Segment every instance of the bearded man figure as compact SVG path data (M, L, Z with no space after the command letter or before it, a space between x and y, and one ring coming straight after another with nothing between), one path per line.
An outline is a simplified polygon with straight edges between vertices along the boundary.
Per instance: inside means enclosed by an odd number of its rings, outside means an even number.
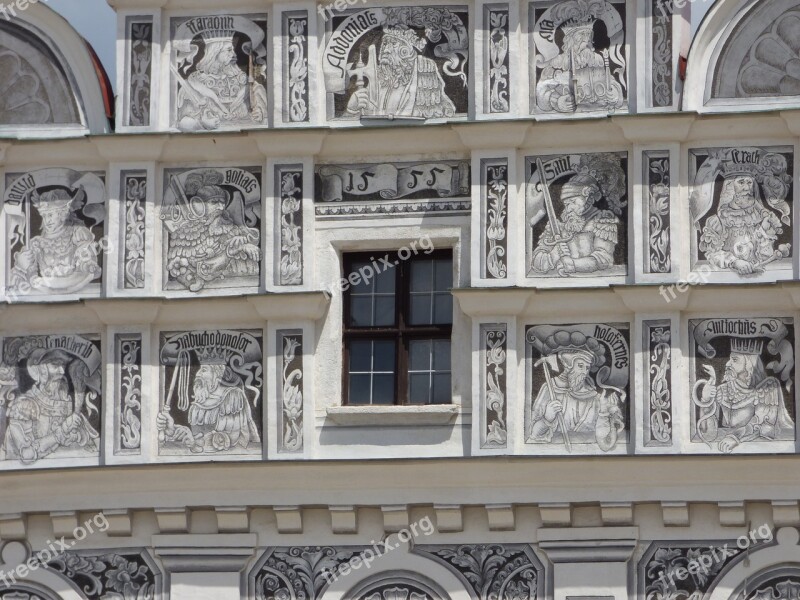
M360 64L355 68L375 74L369 80L369 88L357 81L356 88L348 100L346 111L350 116L399 116L433 118L449 117L455 115L455 105L445 92L445 85L435 61L422 55L428 43L426 37L420 37L412 28L390 27L385 29L381 43L377 66L367 70L368 65ZM375 65L375 45L369 47L369 65Z
M579 174L572 177L561 189L561 197L564 207L559 219L561 226L561 235L559 239L554 236L551 222L547 224L532 255L532 269L540 273L550 273L554 271L562 277L578 273L592 273L607 269L614 264L614 252L618 239L619 220L612 211L599 209L594 205L603 197L599 184L590 174Z
M199 367L193 381L191 402L188 408L187 422L189 426L176 425L171 415L165 411L160 412L156 420L158 430L164 434L166 440L181 443L197 453L227 451L237 447L246 450L251 443L260 443L260 436L254 420L244 384L239 376L228 366L221 361L212 359Z
M254 81L237 65L237 58L231 35L223 38L207 38L205 42L203 59L199 60L194 71L181 81L182 86L178 91L177 101L178 111L177 116L179 129L186 131L204 130L213 130L225 124L240 123L250 121L261 123L266 119L268 105L266 91L262 85Z
M754 177L748 173L733 173L726 176L720 196L718 212L705 222L699 244L699 249L704 252L710 263L720 269L730 269L743 276L761 273L765 263L774 257L778 234L782 233L781 223L777 215L765 207L757 197L757 188Z
M716 407L706 414L718 420L720 430L718 434L720 451L729 453L741 443L758 439L768 440L791 439L794 423L785 406L780 383L777 378L767 375L760 357L764 341L732 338L729 360L726 365L722 384L716 386L716 377L713 367L704 364L704 370L710 375L703 389L700 402L695 399L696 405Z
M65 368L72 358L63 351L38 349L30 353L27 362L27 371L34 383L31 389L10 402L8 409L8 425L5 438L5 453L7 459L19 459L25 464L31 464L62 447L86 447L93 448L99 435L82 413L82 402L70 398L68 381L65 376Z
M186 179L185 190L187 198L185 203L180 202L171 213L169 207L164 213L166 226L169 230L166 268L171 279L193 292L201 291L208 283L230 277L254 276L258 274L261 250L258 244L260 236L259 229L248 227L244 222L244 210L241 199L236 193L232 199L229 192L221 186L224 176L213 170L190 174Z

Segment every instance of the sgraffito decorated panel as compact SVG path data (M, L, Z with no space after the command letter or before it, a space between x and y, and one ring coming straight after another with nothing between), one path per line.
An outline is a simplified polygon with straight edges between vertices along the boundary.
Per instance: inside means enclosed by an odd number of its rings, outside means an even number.
M365 215L377 217L403 213L449 211L465 211L471 206L470 195L470 161L454 160L439 161L366 164L318 165L315 170L315 207L317 216L332 216Z
M668 151L648 151L643 154L644 175L646 186L647 202L645 206L647 227L647 245L645 256L644 273L672 273L671 215L673 211L670 179L671 175L671 165Z
M106 197L103 173L81 172L70 169L50 168L21 173L6 174L6 191L4 197L4 209L6 240L6 292L12 297L78 294L90 295L99 293L103 274L104 224L106 217Z
M131 333L129 334L115 334L114 342L116 374L115 413L114 425L115 429L114 452L118 455L141 454L142 432L142 358L143 350L141 333Z
M279 228L280 234L275 247L275 259L277 263L275 271L275 283L279 285L294 286L303 284L303 203L304 199L303 186L303 165L280 165L275 167L275 177L276 197L280 199L276 216L280 223Z
M532 113L560 115L578 113L613 112L627 109L628 89L628 58L626 54L626 6L623 0L545 0L530 3L529 15L532 35L530 66L531 70L530 104Z
M14 23L11 18L0 21L0 69L4 89L0 96L0 126L79 124L81 120L79 104L80 99L76 97L71 81L71 75L43 38Z
M788 147L753 147L702 149L691 150L689 157L690 206L692 267L734 274L743 280L751 279L766 272L782 270L790 274L791 267L793 227L792 214L794 188L793 179L793 149Z
M118 287L124 289L143 289L145 285L145 276L146 246L148 235L146 228L146 221L148 209L152 210L152 203L148 203L147 195L148 179L146 171L125 171L120 172L120 247L122 251L118 253Z
M267 14L247 15L220 15L172 18L170 24L170 37L172 44L170 63L172 87L172 125L182 131L203 131L231 128L266 126L269 122L267 90L271 85L267 80Z
M591 323L568 325L535 325L526 328L527 392L525 418L525 442L537 452L554 454L614 452L625 453L629 434L630 326L626 323Z
M163 225L162 244L162 280L164 289L197 293L205 289L258 287L262 255L260 242L261 206L261 170L257 168L215 168L205 167L194 169L167 169L164 173L164 189L161 216Z
M691 444L701 451L712 453L730 453L735 450L744 452L761 450L775 452L775 442L788 442L788 451L792 451L795 439L794 362L795 331L792 317L716 318L689 320L690 368L689 376L691 395L690 412Z
M126 30L128 50L128 126L147 127L151 122L151 106L153 43L153 18L146 16L136 16L126 18Z
M309 29L309 22L308 11L295 11L283 14L283 79L284 83L283 96L283 121L293 123L310 121L309 95L308 43Z
M644 320L642 326L643 337L642 341L645 359L644 368L644 392L642 399L645 407L642 411L643 442L646 447L658 447L671 446L673 441L674 402L672 384L673 362L672 355L673 339L670 319Z
M177 456L206 455L261 455L263 434L263 336L260 330L204 330L200 331L162 332L160 339L160 363L161 367L160 400L156 421L159 454Z
M60 458L79 459L99 459L102 400L102 358L99 334L65 334L61 335L40 335L3 338L2 362L0 368L0 453L3 461L18 461L18 464L28 465Z
M278 424L277 430L280 436L278 447L278 452L302 452L304 447L303 425L304 413L303 395L304 389L303 372L303 335L302 330L279 330L277 334L277 348L282 354L280 377L281 384L280 388L281 392L280 403L276 417Z
M533 157L527 158L526 224L527 277L568 279L592 277L597 278L624 278L627 272L628 197L627 186L627 152L610 153L579 154Z
M507 376L507 353L508 349L507 336L508 325L504 323L488 323L480 325L481 360L481 448L506 448L508 437Z
M511 76L509 43L510 33L510 13L508 4L492 4L484 6L484 25L488 32L486 39L486 55L484 68L488 75L484 77L486 88L484 92L485 96L485 107L484 112L494 114L501 114L510 112Z
M328 102L328 114L331 119L394 118L417 119L447 118L467 115L469 99L468 78L469 32L468 9L464 6L397 6L352 10L337 14L329 21L322 67Z

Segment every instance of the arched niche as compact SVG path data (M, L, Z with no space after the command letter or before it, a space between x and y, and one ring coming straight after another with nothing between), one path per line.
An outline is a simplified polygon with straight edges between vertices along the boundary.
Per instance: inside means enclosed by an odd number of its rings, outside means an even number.
M61 137L109 132L106 107L98 71L87 44L61 16L43 4L31 4L28 9L11 19L0 19L0 137Z
M344 596L344 600L450 600L448 594L439 585L423 576L410 573L392 572L377 575L359 583Z
M42 588L41 586L29 584L12 585L4 589L0 590L0 600L62 600L56 595L49 590Z
M0 571L11 585L8 589L3 589L5 581L0 580L0 600L85 600L63 577L46 568L26 569L24 578L18 576L18 567L27 564L32 555L30 548L21 542L11 541L0 546ZM11 594L6 594L7 591L17 593L18 598Z
M797 600L800 596L791 594L800 592L800 534L796 528L781 528L775 536L775 542L768 546L742 556L742 560L736 561L730 569L722 573L708 591L707 600Z
M706 16L695 37L690 50L683 109L701 112L717 112L774 109L800 107L800 0L718 0Z

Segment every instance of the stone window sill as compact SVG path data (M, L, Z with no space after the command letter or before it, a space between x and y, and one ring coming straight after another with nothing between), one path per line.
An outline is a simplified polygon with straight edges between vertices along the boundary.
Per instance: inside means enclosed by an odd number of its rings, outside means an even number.
M432 405L430 406L331 406L326 409L327 419L336 425L345 426L408 426L431 425L447 425L453 422L460 413L461 406L455 405Z

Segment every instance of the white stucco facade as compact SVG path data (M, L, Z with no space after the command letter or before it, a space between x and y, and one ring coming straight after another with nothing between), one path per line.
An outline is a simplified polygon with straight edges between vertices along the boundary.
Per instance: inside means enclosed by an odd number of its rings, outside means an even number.
M102 79L78 34L41 3L0 26L0 69L10 83L0 106L0 279L0 600L523 600L795 600L800 592L800 495L795 374L800 295L796 198L800 131L800 4L795 0L718 0L690 39L690 4L615 0L309 3L112 0L117 16L117 94L114 127L106 120ZM371 403L355 402L351 340L395 339L397 353L415 341L449 339L450 364L426 370L450 381L449 403L413 403L403 381L416 371L399 358L393 366L394 398L370 393ZM350 319L354 292L384 271L397 275L399 294L414 295L410 265L445 256L452 313L406 332L411 312L396 308L397 327L358 330ZM354 255L371 267L347 272Z

